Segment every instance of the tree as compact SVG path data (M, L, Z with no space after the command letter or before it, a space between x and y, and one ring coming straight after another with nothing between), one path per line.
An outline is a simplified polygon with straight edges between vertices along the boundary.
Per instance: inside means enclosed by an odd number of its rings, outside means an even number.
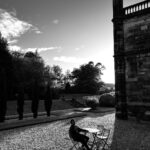
M56 85L57 83L57 86L61 86L61 85L63 81L62 82L63 78L62 69L60 66L56 65L55 65L50 69L52 69L53 79L57 81Z
M2 70L1 68L0 75L0 122L4 122L5 121L5 117L7 109L7 87L6 78L6 74L4 69Z
M71 70L67 70L64 75L63 80L64 84L69 83L71 84L69 85L71 85L73 81L72 80L72 75L70 71Z
M19 120L22 120L23 119L24 105L24 91L22 87L20 87L20 88L16 96L18 97L16 97L17 99L17 111L19 116Z
M101 80L102 71L104 68L104 67L101 63L97 63L95 66L92 61L87 64L81 65L79 69L74 69L72 73L72 77L74 81L74 85L76 90L78 91L76 92L85 93L89 93L94 94L98 92L100 88L103 84L103 82Z
M70 69L69 71L68 69L65 73L64 77L63 78L63 82L65 89L66 94L67 93L71 92L71 87L72 81Z
M66 93L70 93L71 87L69 82L67 82L65 86L65 91Z
M47 116L50 116L50 113L52 105L52 91L50 87L50 83L48 82L46 89L45 98L45 104L44 102L45 106L45 109L47 113Z
M31 52L27 52L24 56L24 60L26 67L24 68L27 74L26 75L26 79L29 81L33 83L35 78L39 80L37 81L41 83L42 81L43 83L44 77L44 69L45 65L43 59L39 56L37 52L35 53Z
M44 86L45 74L45 65L43 60L39 55L37 52L30 52L24 53L16 51L15 52L11 52L13 63L13 77L14 85L13 83L14 94L18 91L20 87L24 87L24 90L29 96L30 99L32 96L32 91L35 79L38 80L39 86L42 87ZM45 90L40 90L40 94L41 93Z
M32 93L31 92L33 89L35 81L36 80L38 81L38 85L40 89L43 86L44 86L45 78L45 65L43 59L39 56L37 52L35 53L31 52L27 52L24 56L24 75L25 73L24 80L26 82L24 82L26 90L29 94L30 97L32 97ZM39 94L43 93L42 92L41 90L38 92L40 92Z
M11 94L12 84L12 58L8 50L8 45L7 40L4 39L1 35L0 33L0 122L3 122L5 119L5 117L7 109L7 101Z
M18 95L17 97L18 99L18 96L21 97L24 95L24 92L20 92L23 87L25 87L26 82L27 83L25 79L26 74L25 71L25 67L26 67L24 59L24 54L20 52L16 51L12 51L14 52L11 52L12 57L13 69L13 93L14 95ZM19 94L23 94L22 96Z
M48 84L52 85L52 81L54 77L53 73L52 72L52 68L48 65L47 64L44 68L44 79L45 83L50 83Z
M33 117L36 118L37 118L38 114L38 110L39 100L39 87L38 82L36 79L34 82L33 88L32 99L31 110L33 114Z

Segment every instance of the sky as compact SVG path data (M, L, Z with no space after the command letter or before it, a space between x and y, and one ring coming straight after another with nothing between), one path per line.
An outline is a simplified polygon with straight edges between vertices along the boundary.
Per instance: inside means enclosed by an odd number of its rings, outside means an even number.
M114 69L113 46L113 24L111 20L113 15L112 4L112 0L28 0L0 0L0 31L4 37L8 40L10 50L16 50L25 52L29 51L33 51L37 50L42 58L43 58L46 64L51 66L58 65L62 68L64 73L68 68L71 72L74 68L78 68L80 65L93 61L96 65L96 63L100 62L107 68L103 71L102 80L107 83L114 83ZM124 0L124 7L141 1L143 0Z

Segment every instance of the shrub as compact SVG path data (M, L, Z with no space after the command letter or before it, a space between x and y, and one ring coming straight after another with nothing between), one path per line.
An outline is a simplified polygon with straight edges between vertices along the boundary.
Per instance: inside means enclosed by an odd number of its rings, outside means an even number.
M85 99L85 104L89 107L91 107L94 111L98 105L98 103L97 99L93 97L94 98L90 97L87 97L86 101Z
M102 94L99 100L99 102L100 106L109 107L114 107L115 105L115 95L112 93L104 93L106 94Z

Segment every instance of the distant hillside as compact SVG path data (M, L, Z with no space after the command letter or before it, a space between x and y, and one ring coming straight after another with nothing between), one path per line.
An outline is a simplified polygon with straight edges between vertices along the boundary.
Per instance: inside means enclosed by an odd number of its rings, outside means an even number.
M106 87L115 88L115 84L111 83L105 83L105 85Z
M105 83L104 87L102 88L110 90L112 89L115 90L115 84L111 83Z

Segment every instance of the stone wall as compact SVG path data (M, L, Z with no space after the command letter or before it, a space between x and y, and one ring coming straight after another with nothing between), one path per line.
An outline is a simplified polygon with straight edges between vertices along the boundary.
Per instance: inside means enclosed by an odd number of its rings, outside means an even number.
M146 103L150 103L150 50L150 14L146 14L148 15L137 16L130 19L128 19L124 20L124 44L126 68L125 74L126 78L126 95L127 101L128 103L133 102Z
M125 43L124 47L125 51L141 50L144 49L150 48L150 14L146 14L148 15L137 16L130 19L125 19L124 22L124 43Z

